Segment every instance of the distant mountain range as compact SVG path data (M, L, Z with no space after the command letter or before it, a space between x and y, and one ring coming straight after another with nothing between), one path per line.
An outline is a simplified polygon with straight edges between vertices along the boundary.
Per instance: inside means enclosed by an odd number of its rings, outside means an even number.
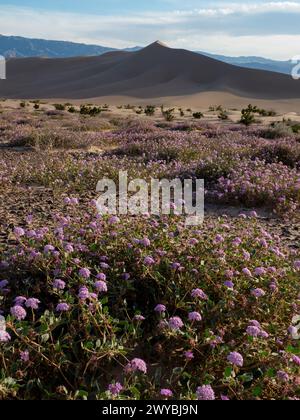
M90 45L78 43L62 41L57 41L38 39L33 39L16 36L8 36L0 35L0 55L10 58L44 57L51 58L66 58L82 56L96 56L101 55L107 52L120 51L116 49L97 45ZM241 67L265 70L286 74L290 74L293 66L292 61L279 61L258 57L229 57L221 55L217 55L204 52L198 52L198 53L223 62ZM144 47L136 46L137 47L127 48L121 51L136 52Z

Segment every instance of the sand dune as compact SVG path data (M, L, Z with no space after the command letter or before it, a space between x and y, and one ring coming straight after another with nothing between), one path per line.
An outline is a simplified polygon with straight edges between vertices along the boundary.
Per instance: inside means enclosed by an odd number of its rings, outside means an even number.
M98 57L84 57L61 59L30 58L9 60L7 66L7 81L0 80L0 97L11 98L39 98L48 99L59 98L80 99L110 97L122 97L133 98L142 100L160 98L175 98L191 97L208 92L222 92L236 97L253 98L264 100L281 100L300 99L300 81L295 81L289 76L277 73L236 67L186 50L172 49L159 42L157 42L137 52L110 52Z

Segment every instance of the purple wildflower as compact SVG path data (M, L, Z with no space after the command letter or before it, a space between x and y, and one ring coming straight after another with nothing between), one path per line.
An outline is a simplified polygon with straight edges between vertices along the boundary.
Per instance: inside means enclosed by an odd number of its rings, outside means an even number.
M192 291L191 296L194 298L200 298L202 300L208 300L208 296L202 291L204 290L199 289L195 289L193 290Z
M160 395L166 398L171 398L173 396L173 392L169 389L162 389L161 388Z
M27 298L22 296L17 296L19 297L16 297L14 301L15 305L20 306L24 305L25 301L26 303Z
M134 317L134 321L141 322L145 320L145 317L141 315L135 315Z
M4 343L10 341L11 339L10 335L4 330L0 330L0 343Z
M253 290L252 289L251 293L254 297L259 298L265 296L265 294L266 294L264 290L258 288Z
M189 321L195 322L194 321L198 322L202 321L202 317L200 313L196 312L192 312L188 314Z
M94 285L97 291L101 293L106 293L108 289L106 282L102 281L96 281Z
M87 268L81 268L79 271L79 276L85 279L89 279L91 275L91 273L89 269Z
M215 400L215 395L214 391L210 385L203 385L205 386L198 387L196 392L198 400L208 401L212 401Z
M96 277L98 280L105 281L106 281L107 278L105 274L104 273L100 273L99 274L98 273Z
M57 290L64 290L66 286L66 284L63 280L59 279L55 279L53 283L53 288Z
M162 304L158 304L155 308L154 311L158 313L162 313L166 312L166 306Z
M183 326L184 325L180 317L172 317L171 319L170 317L168 324L170 329L173 330L180 330Z
M293 355L292 360L296 365L300 366L300 357L295 355Z
M186 351L184 354L185 358L188 360L192 360L194 359L194 355L192 351Z
M19 227L15 227L14 230L14 235L18 238L19 238L25 235L25 232L23 228Z
M79 289L79 293L78 296L80 300L85 300L90 298L90 294L88 288L84 286Z
M224 284L224 286L231 290L235 289L234 288L234 284L233 282L228 280L229 281L225 281Z
M282 371L278 371L277 374L277 378L282 382L288 382L290 378L289 377L289 376L286 372Z
M144 360L138 358L134 358L133 360L126 365L125 370L126 373L138 372L138 371L143 373L146 374L147 372L147 366Z
M38 309L40 302L38 299L34 298L30 298L26 300L25 305L28 309L29 308L36 310Z
M12 316L14 316L17 320L21 321L21 320L25 319L27 314L25 310L22 306L16 305L13 307L12 307L10 311Z
M153 265L155 264L155 260L150 256L146 256L148 257L145 257L144 261L144 265L149 266Z
M260 328L258 328L255 326L249 326L246 331L249 336L254 337L259 337L259 336L261 332Z
M233 352L228 355L227 360L232 364L238 367L243 367L244 363L243 357L240 353L236 352Z
M123 387L119 382L115 382L117 383L111 384L108 386L108 390L113 396L117 396L118 395L122 392L123 388Z
M252 273L251 272L248 268L244 268L242 271L244 275L249 276L247 277L252 277Z
M69 304L65 303L61 302L63 303L59 303L56 307L56 311L59 312L67 312L71 309L70 308Z
M27 351L26 349L25 351L21 351L20 354L20 359L25 363L29 362L30 358L28 349Z

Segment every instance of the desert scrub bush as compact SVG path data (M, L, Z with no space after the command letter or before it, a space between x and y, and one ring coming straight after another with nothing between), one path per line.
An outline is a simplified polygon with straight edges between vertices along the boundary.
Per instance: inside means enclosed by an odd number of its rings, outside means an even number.
M293 136L294 132L292 128L284 122L279 122L275 123L272 123L270 127L267 129L261 131L262 138L263 137L267 139L275 139Z
M162 109L162 114L165 120L169 122L173 121L175 118L174 111L176 110L173 108L169 108L171 109Z
M145 108L144 113L148 116L153 116L155 114L155 110L156 110L155 106L151 105L147 105Z
M196 119L200 119L204 117L204 114L201 112L197 112L193 113L193 118Z
M240 123L246 126L250 126L252 124L256 122L255 117L256 107L254 107L251 105L249 105L249 106L241 111L241 116Z
M224 121L229 119L229 115L227 111L222 108L223 109L219 111L218 115L218 119L222 120Z
M74 114L72 113L76 113L76 108L73 106L72 106L68 108L68 112Z
M60 111L65 111L66 107L64 104L55 104L53 105L55 109L55 110Z
M175 399L231 399L235 400L260 399L293 399L298 396L299 346L292 330L294 315L299 309L299 254L295 255L253 218L242 218L236 221L221 218L198 229L185 227L183 218L160 218L98 217L93 202L82 211L80 201L75 197L64 196L64 212L54 215L54 226L35 229L34 221L22 228L16 225L11 233L16 245L6 255L1 274L1 306L7 327L1 335L1 358L3 362L0 383L0 392L5 398L24 399L79 399L83 397L90 399L159 399L162 389L169 388Z
M20 102L20 108L25 108L26 106L26 102Z
M94 117L100 114L101 112L101 108L93 106L83 105L81 105L80 109L80 113L81 115L85 115L89 116Z

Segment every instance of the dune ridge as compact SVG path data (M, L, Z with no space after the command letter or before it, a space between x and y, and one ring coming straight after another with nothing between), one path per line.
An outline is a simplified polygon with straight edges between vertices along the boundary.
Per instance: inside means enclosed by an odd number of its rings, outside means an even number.
M47 99L60 98L81 99L119 96L136 98L142 100L163 97L179 97L190 96L207 92L222 92L240 97L254 98L264 100L277 100L300 99L300 81L296 81L287 75L260 70L248 69L234 66L203 55L180 49L172 49L158 41L137 52L114 51L95 57L83 57L56 59L34 58L10 59L7 64L7 81L0 80L0 97L13 99L18 98L28 99L33 98Z

